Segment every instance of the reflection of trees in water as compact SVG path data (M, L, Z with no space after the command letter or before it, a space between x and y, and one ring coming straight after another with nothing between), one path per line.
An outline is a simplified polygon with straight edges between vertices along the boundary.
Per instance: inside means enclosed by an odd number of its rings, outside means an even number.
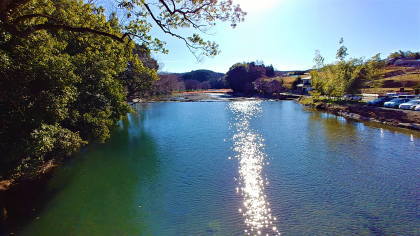
M121 121L119 127L114 130L111 140L107 143L88 147L71 165L60 168L49 183L50 189L55 190L51 197L44 200L46 206L39 215L39 219L34 221L25 228L23 233L37 234L42 235L46 232L59 235L63 232L78 235L101 234L120 234L141 235L142 222L136 222L139 216L139 206L138 197L139 183L155 177L158 172L158 161L155 142L151 136L143 127L142 116L138 114L131 114L128 118Z
M308 131L309 135L320 149L323 151L328 151L326 155L335 159L339 160L343 157L350 158L362 159L366 160L369 159L373 162L371 146L374 146L376 141L374 137L367 136L368 132L360 132L360 129L364 129L364 124L346 119L332 114L313 111L310 115ZM369 151L365 150L369 148Z
M361 155L365 155L364 148L373 147L377 147L379 151L384 148L382 145L380 140L390 138L395 135L402 135L400 134L408 135L410 138L405 139L408 143L413 141L415 138L420 137L420 133L396 127L389 126L371 122L361 122L349 120L343 117L337 116L332 114L315 111L310 113L310 123L308 126L308 131L311 137L325 137L324 140L328 141L328 144L334 146L342 144L347 146L347 149L354 147L353 152L357 152ZM323 130L324 136L318 133ZM399 142L404 142L404 139L399 139ZM371 148L370 152L376 150Z
M404 141L410 142L410 137L406 137L399 132L394 132L392 128L383 129L381 125L373 126L369 124L344 120L344 118L319 112L312 112L309 118L308 133L313 138L317 151L311 158L316 158L316 169L319 180L328 183L316 188L320 193L318 198L327 201L329 205L340 206L347 211L347 216L339 217L343 221L342 225L352 221L361 223L350 232L356 233L365 232L373 235L396 234L403 232L407 235L416 235L409 230L415 229L414 215L407 214L415 204L415 197L410 195L416 190L413 165L418 160L412 162L411 157L415 150ZM322 194L330 192L330 196Z
M324 135L317 134L317 135L312 137L320 137L324 136L330 143L335 144L345 141L357 139L358 135L357 129L355 123L355 122L346 119L332 114L314 111L310 113L310 122L311 122L310 126L318 126L314 123L320 123L324 131ZM321 131L319 128L318 132Z
M138 127L145 121L149 119L151 119L155 120L163 117L164 119L167 115L168 111L175 112L179 111L176 106L182 105L182 104L174 102L158 102L156 103L137 103L132 106L132 107L134 111L133 112L129 114L128 118L132 118L137 117L134 119L129 120L131 126L135 126ZM154 109L148 109L152 107Z
M145 117L140 110L134 113L128 114L127 118L122 120L119 129L116 129L112 136L111 142L110 142L105 146L111 152L118 151L114 156L123 157L123 161L130 162L130 164L141 164L138 168L144 169L146 165L148 170L156 170L156 166L153 165L157 163L156 145L155 141L151 135L147 131L144 126ZM136 172L134 173L138 175L142 173Z

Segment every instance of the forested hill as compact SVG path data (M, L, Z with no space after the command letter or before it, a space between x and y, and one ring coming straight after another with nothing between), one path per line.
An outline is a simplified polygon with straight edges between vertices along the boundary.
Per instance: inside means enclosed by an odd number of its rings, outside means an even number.
M189 72L181 73L173 73L163 72L159 74L161 80L170 80L174 81L176 80L184 84L185 90L208 89L216 89L227 88L227 84L224 78L225 74L203 69L204 70L197 70Z
M224 75L225 74L216 72L209 70L196 70L194 71L193 71L181 74L181 78L184 80L196 80L201 82L215 80L213 79L218 79L224 76Z
M208 81L214 79L218 79L224 76L224 73L214 72L214 71L202 69L203 70L197 70L189 72L182 73L178 73L162 72L158 74L161 75L166 76L170 75L175 76L180 79L185 80L196 80L201 82Z

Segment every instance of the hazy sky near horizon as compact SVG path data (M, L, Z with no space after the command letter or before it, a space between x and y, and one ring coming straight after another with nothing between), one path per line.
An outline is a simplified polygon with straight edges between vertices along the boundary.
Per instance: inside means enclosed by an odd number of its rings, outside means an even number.
M402 50L420 51L420 0L257 0L233 0L241 5L244 11L248 13L246 20L233 29L226 23L220 23L209 31L206 39L215 41L220 45L221 54L212 58L205 58L199 63L182 42L154 29L153 33L166 41L169 54L155 54L154 57L163 64L162 71L173 72L185 72L198 69L208 69L220 72L226 72L230 66L238 62L261 60L266 64L272 64L278 70L295 70L312 68L314 53L317 48L329 63L334 61L339 39L343 37L351 57L370 57L377 53L381 53L383 58L393 51Z

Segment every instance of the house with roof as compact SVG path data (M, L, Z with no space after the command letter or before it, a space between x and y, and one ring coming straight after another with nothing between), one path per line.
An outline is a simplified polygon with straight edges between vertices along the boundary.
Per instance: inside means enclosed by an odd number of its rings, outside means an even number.
M301 78L300 80L301 82L296 86L298 94L308 94L309 92L309 91L313 90L311 82L311 76L307 76L309 77Z

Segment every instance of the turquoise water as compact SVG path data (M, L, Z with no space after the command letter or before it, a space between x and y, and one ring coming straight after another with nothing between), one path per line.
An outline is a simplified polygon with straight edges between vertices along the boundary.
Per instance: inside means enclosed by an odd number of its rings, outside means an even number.
M18 229L17 235L263 235L419 235L420 171L420 133L390 129L380 126L349 121L329 114L304 110L302 106L291 101L274 102L266 101L242 101L236 102L178 103L136 104L137 112L121 122L108 143L88 147L68 164L55 172L47 187L50 196L36 213L35 217Z

